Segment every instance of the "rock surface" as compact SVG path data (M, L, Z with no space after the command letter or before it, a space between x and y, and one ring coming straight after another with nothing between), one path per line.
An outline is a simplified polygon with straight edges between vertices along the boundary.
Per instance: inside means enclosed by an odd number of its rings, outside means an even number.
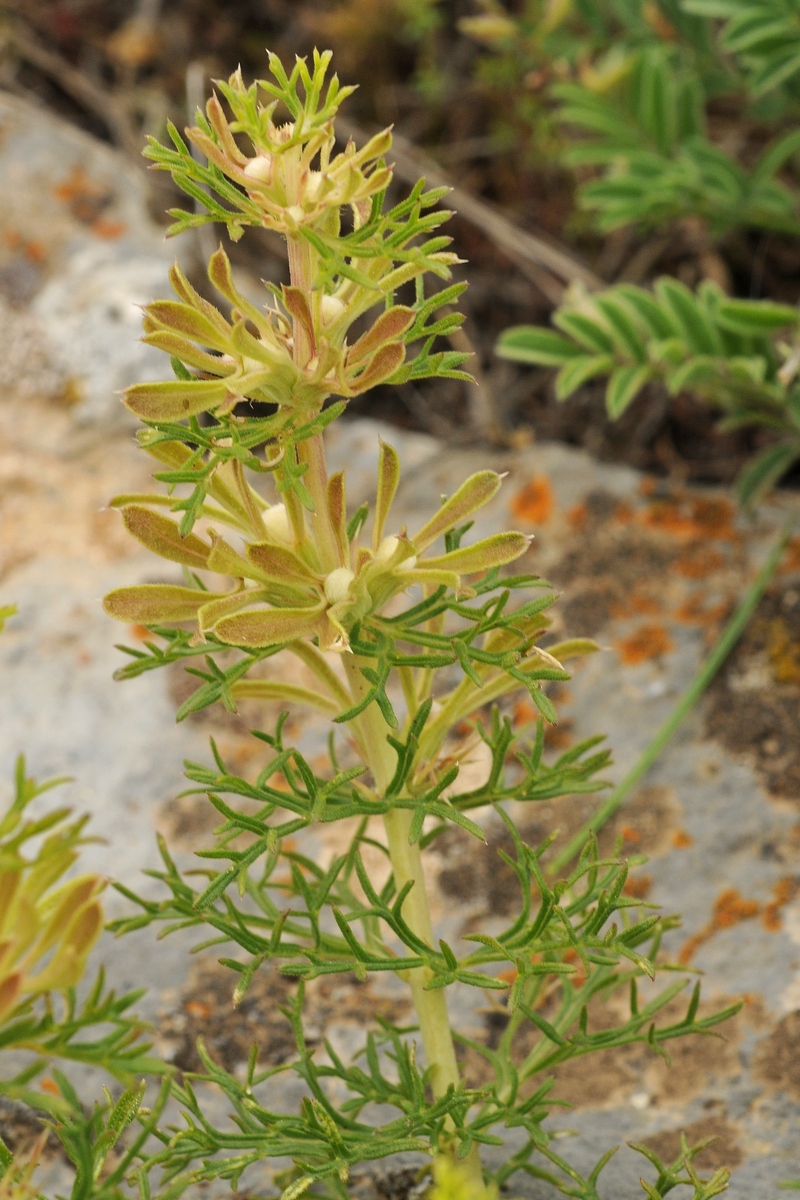
M28 309L19 330L38 326L37 347L47 348L51 378L42 381L44 393L59 393L75 406L76 421L120 423L126 419L116 394L131 383L159 377L163 369L160 353L140 343L141 305L169 293L168 269L175 255L147 215L142 172L100 141L16 98L0 92L0 294L12 309ZM4 312L4 325L10 320L12 336L6 337L0 355L0 382L20 377L15 349L17 321Z

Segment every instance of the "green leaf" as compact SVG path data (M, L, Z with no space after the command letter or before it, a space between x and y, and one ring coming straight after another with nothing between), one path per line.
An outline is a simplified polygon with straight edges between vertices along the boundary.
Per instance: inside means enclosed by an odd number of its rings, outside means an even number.
M206 568L212 546L190 532L182 538L177 524L164 516L145 507L137 505L127 505L122 512L123 523L130 533L147 548L163 558L196 568Z
M790 326L796 327L800 319L800 308L764 300L722 300L717 309L717 316L719 324L735 333L747 336L760 336L771 334Z
M620 416L632 401L641 389L653 376L652 367L645 365L618 368L610 377L606 392L606 407L610 417L615 418Z
M311 608L254 610L223 619L215 626L214 635L227 644L244 647L259 648L286 643L303 638L309 638L317 634L325 605L318 605Z
M516 361L546 366L559 366L564 362L580 355L581 351L572 341L550 330L534 326L518 326L507 329L496 342L495 351L498 356Z
M743 507L751 507L779 480L800 456L800 440L780 443L768 447L759 454L744 468L736 482L736 489L739 501Z
M103 606L108 615L131 624L151 625L191 620L195 618L199 609L210 601L225 598L224 594L209 593L203 590L163 584L146 584L116 589L105 596Z
M565 400L587 381L599 375L608 374L614 370L615 360L611 355L581 355L562 367L556 376L555 385L556 398L560 401Z
M615 350L614 340L597 320L583 313L568 308L558 310L552 319L554 323L588 351L603 354L614 354Z
M641 362L646 361L646 350L640 334L626 304L611 289L595 298L595 304L605 317L610 328L618 349L627 356Z

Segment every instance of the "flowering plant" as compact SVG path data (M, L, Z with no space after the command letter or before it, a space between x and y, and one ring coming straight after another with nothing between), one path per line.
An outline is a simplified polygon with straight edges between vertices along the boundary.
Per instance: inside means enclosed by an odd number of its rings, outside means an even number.
M105 598L106 610L119 620L147 625L154 636L118 674L123 679L178 661L200 681L178 718L219 701L232 710L242 698L276 700L320 711L332 720L328 769L316 770L278 729L254 734L265 744L265 762L255 781L236 775L214 748L214 765L187 764L188 777L221 815L202 884L182 873L163 846L165 899L137 899L141 913L115 923L119 932L157 922L211 928L211 943L234 947L235 1004L263 965L273 960L300 984L289 1010L298 1053L292 1063L259 1071L255 1046L244 1078L226 1071L201 1048L205 1079L219 1085L232 1106L236 1129L217 1129L188 1078L173 1086L186 1118L151 1160L165 1169L169 1195L196 1180L237 1179L254 1162L289 1157L294 1167L282 1176L285 1200L305 1192L342 1197L354 1165L411 1150L459 1163L457 1174L440 1167L437 1187L478 1197L521 1170L589 1200L607 1155L585 1180L555 1150L543 1123L551 1109L549 1071L569 1058L639 1040L658 1050L665 1040L714 1025L724 1014L699 1018L696 988L683 1018L666 1024L659 1014L686 985L684 978L639 1003L638 979L654 975L663 931L672 924L624 893L628 864L600 858L592 841L566 878L552 883L542 863L553 837L535 848L523 842L508 807L602 787L596 776L609 759L593 738L550 763L544 753L544 724L557 718L546 684L569 678L562 662L597 648L583 638L540 647L554 596L542 578L500 572L527 553L528 537L510 530L463 545L473 517L499 490L502 478L488 469L472 475L412 533L392 517L401 464L390 445L381 445L374 505L348 513L344 473L327 473L323 431L352 397L380 383L463 374L464 355L433 348L462 318L443 311L465 286L449 280L456 257L435 231L447 215L436 207L445 194L418 184L407 198L387 208L389 131L335 154L334 117L349 90L326 78L330 55L315 54L312 69L299 59L290 75L270 55L271 78L247 87L236 72L186 133L209 164L199 164L174 128L171 149L152 142L146 154L204 208L198 213L175 211L174 233L206 221L224 223L234 239L250 224L278 231L286 238L291 279L262 308L241 294L222 248L209 261L209 279L230 308L223 315L174 268L175 301L157 301L145 311L145 340L171 354L175 380L132 386L124 401L144 422L140 443L157 461L166 492L116 497L125 525L147 548L184 568L184 585L156 583L118 589ZM433 935L423 853L450 824L484 840L474 816L494 810L514 850L506 859L519 881L520 911L505 930L470 934L460 950ZM384 1021L368 1034L362 1057L346 1064L329 1045L324 1059L309 1046L303 1028L304 985L320 975L388 972L408 985L417 1020L412 1031ZM470 1041L451 1028L446 994L456 984L492 993L505 1028L496 1050ZM465 722L488 749L492 765L480 786L462 786L447 740ZM302 850L302 831L336 821L348 821L349 848L324 869ZM589 1030L591 1000L620 987L630 991L630 1015L613 1030ZM283 1071L296 1071L306 1087L302 1108L290 1115L271 1105L268 1083ZM517 734L495 703L523 687L538 714L531 737ZM264 678L257 665L280 652L301 660L314 686ZM490 1083L474 1090L463 1085L455 1042L472 1045L489 1067ZM480 1146L503 1146L511 1129L523 1137L492 1174L480 1160ZM391 874L379 883L362 853L368 846L387 858ZM355 764L340 766L336 730L345 732ZM675 1187L686 1155L656 1186ZM267 475L275 485L271 503L260 483ZM430 274L443 286L426 294Z

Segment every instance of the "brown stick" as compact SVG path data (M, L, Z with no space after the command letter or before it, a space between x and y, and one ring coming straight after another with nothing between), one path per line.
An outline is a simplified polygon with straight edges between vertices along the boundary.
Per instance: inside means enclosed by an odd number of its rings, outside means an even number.
M106 89L90 80L58 53L47 48L29 31L15 23L9 30L9 42L19 56L49 76L70 96L88 111L101 120L108 130L114 142L124 150L138 156L142 147L142 140L114 96Z
M491 205L458 186L454 186L438 164L400 135L394 134L391 154L395 174L406 183L415 183L422 173L432 187L446 186L450 189L445 204L480 230L521 269L554 305L560 304L566 284L579 281L591 290L600 290L606 285L597 275L567 251L521 228ZM338 117L337 127L345 137L361 141L369 136L352 121Z

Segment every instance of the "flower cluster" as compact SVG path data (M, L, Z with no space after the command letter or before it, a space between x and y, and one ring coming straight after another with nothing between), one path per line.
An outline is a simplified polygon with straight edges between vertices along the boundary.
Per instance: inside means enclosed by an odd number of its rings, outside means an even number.
M328 480L327 502L331 528L336 532L336 565L324 564L318 548L308 535L296 542L284 504L268 506L253 493L261 536L247 543L243 555L213 529L207 540L192 533L182 538L175 521L141 504L126 504L122 510L125 526L140 542L163 557L195 569L205 569L236 581L232 591L216 592L165 584L148 584L118 589L105 597L106 612L123 621L153 625L196 620L198 639L211 632L224 644L258 648L314 637L322 650L348 648L352 625L382 610L391 598L414 584L434 589L443 584L461 596L475 595L462 579L513 561L526 551L530 539L522 533L510 532L488 536L474 545L424 557L430 546L493 497L502 482L495 472L485 470L472 476L421 529L409 538L405 530L385 535L385 523L399 478L399 464L395 450L383 443L380 458L380 488L370 545L358 545L358 521L348 529L343 474L335 474Z
M99 897L107 882L102 877L87 873L54 887L75 861L85 819L63 826L68 810L57 810L35 822L21 820L26 799L21 788L17 799L0 822L0 1022L6 1021L25 1002L44 993L72 988L84 974L87 958L103 927L103 912ZM47 831L51 831L32 859L24 856L23 845Z

